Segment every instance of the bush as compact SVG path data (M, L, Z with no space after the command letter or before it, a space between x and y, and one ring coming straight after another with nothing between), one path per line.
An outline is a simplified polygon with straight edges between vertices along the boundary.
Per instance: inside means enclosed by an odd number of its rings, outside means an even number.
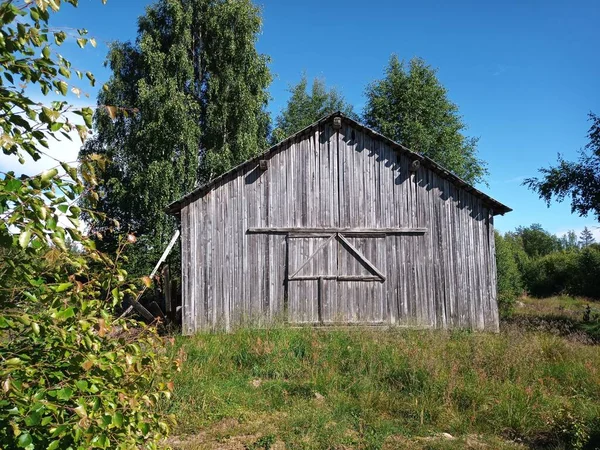
M600 246L588 246L580 252L577 264L577 269L574 286L573 285L574 294L594 298L600 298Z
M536 241L524 233L526 229L520 228L514 233L507 233L503 236L496 232L496 254L498 293L498 301L501 314L505 317L510 314L516 298L524 291L536 297L544 297L563 294L593 298L600 298L600 245L593 244L581 249L572 245L565 245L562 250L550 251L550 246L545 246L547 251L535 251ZM549 241L549 233L542 230L531 235L544 237L543 242ZM526 253L525 244L525 237L529 239L528 243L530 256Z
M543 297L562 294L567 294L575 296L583 296L591 298L600 298L600 250L593 248L587 248L580 250L555 252L540 258L530 260L525 268L524 279L527 290L530 294L539 297Z
M497 232L495 234L496 257L497 277L497 295L499 311L502 317L511 316L516 300L523 290L522 278L517 261L517 253L518 249L514 242L507 237L504 237Z
M115 319L111 312L128 295L137 295L139 288L132 284L122 266L125 240L112 258L96 250L94 242L81 232L81 197L86 194L91 208L99 198L95 168L102 168L104 161L96 155L91 155L76 167L63 162L35 176L1 173L0 186L0 448L50 449L131 448L155 448L169 429L168 417L157 412L154 406L162 396L169 397L172 386L168 381L173 365L166 355L163 343L154 329L136 322ZM4 78L0 87L0 129L3 134L3 152L25 164L25 157L39 160L50 138L57 139L76 129L82 139L87 136L93 113L91 108L73 109L64 101L55 101L47 105L26 96L37 85L44 96L52 91L66 96L70 85L65 81L83 75L71 68L70 62L53 52L50 46L60 46L68 36L65 32L49 27L48 21L52 13L59 10L61 1L41 0L21 4L8 0L0 0L0 21L2 25L2 44L0 48ZM74 124L63 115L68 111L80 115L85 124ZM87 32L80 28L78 42L81 47L96 41L83 37ZM94 84L94 76L88 72L87 77ZM89 216L96 214L92 209L86 209ZM76 6L78 0L66 0L71 4Z
M126 273L106 256L85 247L77 254L54 248L36 250L33 245L22 249L4 249L3 256L9 256L2 281L11 293L2 297L0 319L0 448L57 449L121 448L128 449L141 445L153 449L169 430L170 417L156 412L155 407L160 397L170 397L171 384L166 382L172 374L173 362L166 356L164 343L153 328L137 322L115 319L110 311L126 295L135 293L136 287L126 282Z
M170 366L161 341L152 328L142 328L136 323L112 320L97 300L75 300L68 295L58 296L49 304L45 301L43 311L36 311L31 308L0 316L0 330L3 342L0 351L5 359L0 365L2 392L0 396L0 447L33 449L100 448L130 449L142 444L147 448L156 448L157 443L169 430L169 419L155 412L154 407L160 396L170 395L166 384L160 380Z
M562 251L549 254L540 258L531 260L527 268L524 276L529 293L535 296L542 297L566 293L576 295L576 283L579 253L575 251L566 252Z

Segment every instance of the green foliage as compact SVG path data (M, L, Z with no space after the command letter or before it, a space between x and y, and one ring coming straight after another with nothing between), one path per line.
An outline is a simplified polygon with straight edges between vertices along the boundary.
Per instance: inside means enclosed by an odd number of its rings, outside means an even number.
M61 46L67 36L64 31L49 29L48 22L51 12L59 9L56 1L44 0L23 3L5 0L0 3L0 22L2 26L2 32L0 36L0 51L3 57L1 72L4 78L0 78L0 114L3 119L0 123L3 132L0 141L4 155L16 155L21 163L25 162L25 154L37 161L42 155L41 147L48 148L48 136L58 133L69 139L67 132L76 129L82 136L88 132L84 125L74 125L65 120L62 114L69 109L66 102L56 101L48 105L41 106L29 98L22 86L37 85L44 96L51 92L64 96L68 94L69 86L74 93L79 91L69 80L75 72L71 67L71 63L58 54L52 51L51 45ZM88 123L92 113L90 108L72 111L80 115ZM88 33L85 29L79 29L78 34L84 47L90 40L82 37ZM52 178L53 173L47 172L45 182ZM67 0L71 5L76 5L78 0ZM12 181L15 190L17 181Z
M111 310L128 295L135 295L138 290L121 267L123 244L118 247L114 260L97 250L95 244L81 231L79 198L84 194L89 195L91 207L97 183L96 170L105 163L101 156L91 154L81 160L79 168L57 161L57 166L34 176L2 173L0 184L0 447L29 449L154 448L170 428L167 418L152 407L160 397L169 396L170 384L165 385L160 378L168 379L172 366L155 331L135 322L114 319ZM77 130L82 139L87 136L92 117L91 109L74 110L64 101L54 102L49 106L33 102L28 96L30 89L38 85L44 95L53 90L59 95L66 95L69 87L75 95L80 91L68 81L73 74L69 62L51 50L50 41L60 46L68 35L48 26L51 14L59 10L60 2L51 0L21 3L5 0L0 3L0 55L3 62L0 83L0 113L3 130L3 152L25 162L25 158L40 159L49 138L68 137L67 131ZM96 42L84 30L78 30L77 44L81 47ZM64 117L66 110L80 115L84 124L74 125ZM88 217L99 217L93 209L87 209ZM86 77L93 84L93 74ZM68 0L75 7L77 0ZM16 82L27 84L25 89Z
M385 71L385 77L370 84L366 91L367 101L363 115L366 124L386 136L395 140L412 150L429 157L468 182L473 183L482 182L487 173L485 165L477 156L477 138L466 137L463 133L466 128L458 112L458 107L448 99L447 92L436 77L436 72L421 59L414 58L406 65L393 55Z
M529 257L534 258L547 255L561 249L561 240L556 236L543 229L540 224L533 224L528 227L518 227L514 234L520 239L525 252Z
M566 161L560 154L558 158L558 165L540 169L539 172L543 175L541 179L533 178L525 180L524 184L539 194L540 198L544 199L549 204L553 198L561 203L568 195L571 199L571 210L583 216L592 212L600 222L600 117L589 112L589 119L592 123L588 133L589 142L581 152L578 162Z
M289 89L291 96L285 108L278 116L275 122L275 127L272 133L271 139L271 143L275 144L315 122L326 115L339 111L350 117L356 116L351 105L346 102L341 94L335 89L327 90L323 80L316 78L314 79L310 93L308 91L308 80L304 74L299 83Z
M540 297L564 294L600 299L600 246L590 244L582 248L578 245L576 233L570 232L562 238L558 238L546 231L537 223L528 227L519 227L515 232L507 233L503 236L497 236L496 242L498 278L498 292L499 304L503 309L503 304L515 294L511 288L519 277L522 291ZM517 275L512 262L516 263ZM506 258L510 254L512 258Z
M22 259L17 265L27 264L37 278L11 282L11 305L4 308L0 318L0 378L2 385L0 396L0 447L67 449L112 448L129 449L141 444L153 449L170 428L172 420L156 411L154 406L160 398L171 396L166 381L170 376L172 363L164 351L162 341L154 329L134 322L113 319L109 309L135 288L119 281L125 274L117 265L110 264L101 271L91 269L86 260L103 257L98 253L85 253L81 256L67 255L55 248L41 254L28 248L25 263ZM43 256L49 262L37 263Z
M600 298L600 247L595 247L591 245L582 250L578 255L576 272L575 276L577 289L574 289L574 294L594 298Z
M271 81L271 76L267 65L269 58L257 52L255 45L262 26L260 11L250 0L183 0L184 4L194 19L193 24L197 34L195 38L198 60L202 90L199 96L203 114L201 123L203 132L201 147L202 155L199 181L207 181L266 149L270 118L265 110L269 97L267 89Z
M261 436L256 442L245 446L245 450L270 450L275 442L275 436L271 435Z
M517 261L517 255L519 248L510 237L504 237L496 231L495 236L496 259L497 277L497 296L498 306L501 317L506 317L511 315L517 298L523 293L523 282Z
M261 25L259 11L250 0L235 1L215 0L161 0L147 8L146 14L139 19L138 37L135 43L114 43L107 58L113 75L98 98L99 108L94 118L97 132L82 151L80 155L101 154L110 161L100 183L97 209L120 223L120 229L140 235L140 241L131 254L131 269L137 274L148 273L166 246L176 227L175 219L164 212L165 207L188 192L198 183L205 182L265 149L269 120L264 109L268 98L266 89L270 81L266 58L256 52L255 44ZM93 229L102 235L97 241L99 248L114 252L119 231L111 220L92 220Z
M213 436L201 445L185 447L189 449L225 445L247 435L249 445L272 436L289 448L484 448L473 443L465 445L463 437L491 440L496 436L510 439L535 448L567 448L574 443L593 444L592 437L600 432L598 417L600 413L600 354L595 347L572 342L556 336L510 328L494 334L443 331L340 329L333 330L276 328L263 330L240 330L230 334L205 334L179 338L177 342L186 356L181 372L177 374L171 409L180 418L178 431L183 434L202 428L204 436ZM436 434L448 432L457 439L446 447L434 447ZM493 443L487 448L504 448L504 440Z
M578 262L579 254L573 251L569 252L559 251L538 258L531 259L527 267L524 275L529 293L533 295L542 297L565 293L576 295L580 294L578 287L578 276L577 271L579 266Z
M579 248L578 239L577 234L571 230L559 238L560 243L560 247L564 250L574 250Z

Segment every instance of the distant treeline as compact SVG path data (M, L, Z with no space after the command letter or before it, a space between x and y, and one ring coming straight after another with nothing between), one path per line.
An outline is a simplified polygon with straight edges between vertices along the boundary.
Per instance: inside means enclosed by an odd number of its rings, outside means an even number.
M501 314L505 315L509 314L517 298L524 294L541 297L563 294L583 296L600 300L600 244L595 243L591 232L586 227L579 237L572 231L561 237L549 233L538 224L527 227L519 227L515 231L504 234L496 233L496 251L498 278L498 298Z

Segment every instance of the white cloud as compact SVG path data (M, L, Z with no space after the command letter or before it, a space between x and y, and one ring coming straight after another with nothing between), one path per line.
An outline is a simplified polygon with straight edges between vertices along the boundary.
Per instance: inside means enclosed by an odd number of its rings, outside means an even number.
M525 176L518 176L516 177L504 180L503 182L506 183L520 183L524 181L527 177Z
M9 156L3 155L0 161L0 170L4 172L14 171L17 176L23 174L30 175L35 175L58 164L54 158L60 161L67 162L75 162L82 144L78 135L76 132L71 132L72 142L61 136L61 140L57 141L51 138L48 141L49 149L44 149L49 156L43 155L38 161L34 161L29 155L24 154L25 164L19 163L18 158L14 156Z

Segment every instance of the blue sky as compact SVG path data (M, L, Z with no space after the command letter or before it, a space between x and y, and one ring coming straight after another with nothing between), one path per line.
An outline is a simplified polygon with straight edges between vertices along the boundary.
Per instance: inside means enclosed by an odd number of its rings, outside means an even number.
M555 162L558 152L573 160L585 144L588 127L587 112L600 113L600 61L597 50L597 25L600 21L600 1L579 1L438 1L407 2L387 0L305 1L260 0L265 25L257 47L272 58L271 69L275 78L270 90L272 98L269 109L276 114L288 99L287 87L299 80L303 71L310 77L323 77L328 85L339 89L359 113L364 103L364 88L372 80L380 78L391 54L407 59L417 55L438 69L438 75L469 126L468 135L479 137L479 154L489 167L488 186L478 186L485 192L513 208L513 212L497 218L496 225L501 232L538 222L551 232L562 233L570 229L581 230L584 226L595 227L595 234L600 239L600 230L593 217L583 218L571 214L568 202L547 207L535 194L521 185L522 179L536 175L537 169ZM150 2L145 0L110 0L103 6L100 0L81 0L79 9L67 7L53 19L53 26L86 27L99 43L98 47L81 50L69 43L63 50L76 67L94 72L100 83L108 79L109 73L102 65L109 41L135 39L138 17ZM91 98L74 101L94 104L95 91L85 87Z

